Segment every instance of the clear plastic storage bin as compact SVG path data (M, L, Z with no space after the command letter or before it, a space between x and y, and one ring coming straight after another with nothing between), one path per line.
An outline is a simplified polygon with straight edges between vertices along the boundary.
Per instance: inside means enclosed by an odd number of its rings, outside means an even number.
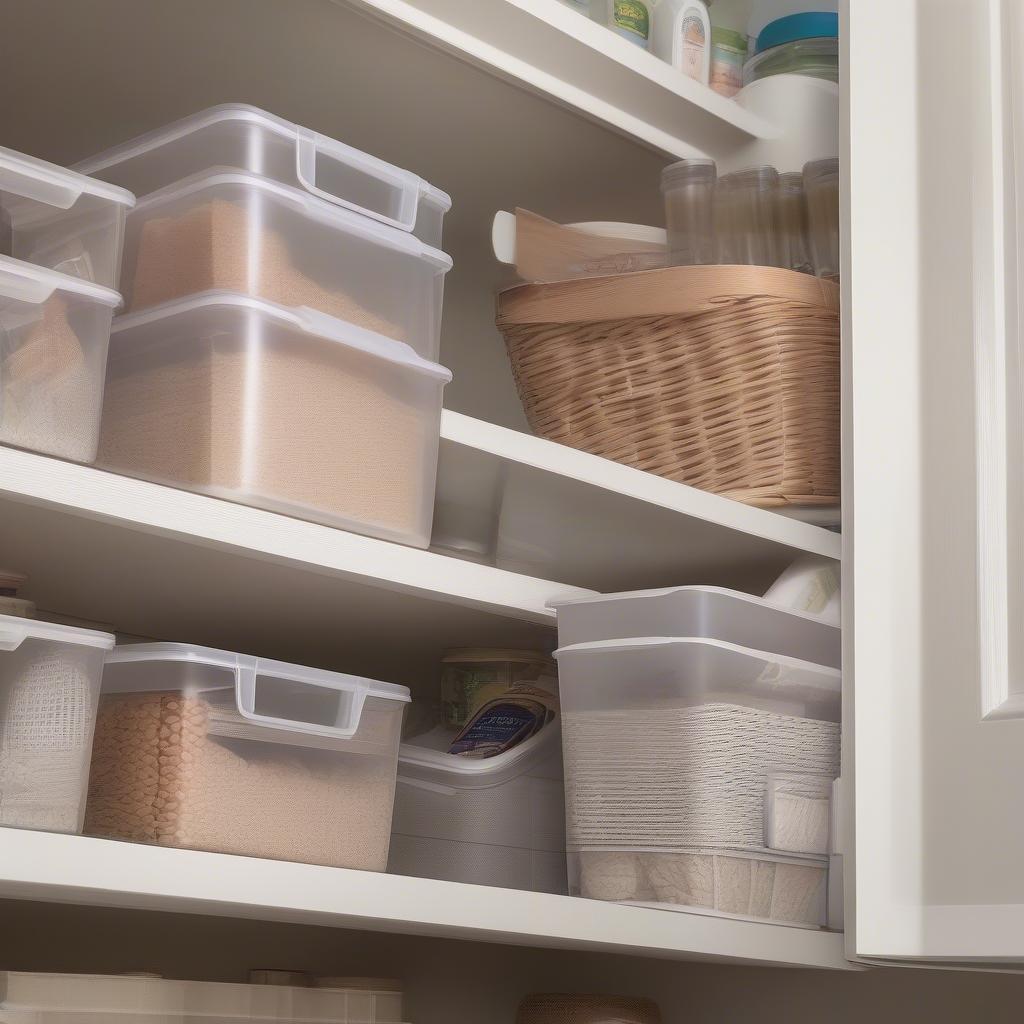
M0 147L0 253L113 289L118 288L126 211L135 205L135 197L126 190L50 163Z
M113 313L121 300L117 292L80 279L0 255L0 443L83 462L91 462L96 456L106 359Z
M90 835L183 848L376 871L386 869L402 717L410 692L403 686L185 644L160 643L118 647L107 657L93 749L85 830Z
M80 833L84 815L90 758L105 652L114 646L113 635L0 614L0 825L65 833Z
M191 175L216 169L244 170L288 185L415 235L432 247L441 246L443 217L451 207L450 197L414 174L330 138L249 105L226 104L209 108L119 145L78 164L76 169L125 187L141 197Z
M555 602L561 647L595 641L644 637L683 637L713 639L756 650L767 651L837 669L841 666L841 629L812 614L790 610L758 597L717 587L688 586L604 595Z
M99 462L104 468L420 547L429 544L435 487L442 393L451 373L416 356L410 348L309 310L289 310L245 296L209 292L117 320L112 337L104 403Z
M270 1024L396 1024L402 1020L401 993L360 988L299 987L183 981L147 977L0 972L0 1023L5 1024L120 1024L240 1024L246 1020Z
M388 869L390 873L552 893L566 893L565 828L561 749L558 725L552 722L528 740L501 755L485 759L471 759L443 752L455 734L444 727L401 744L392 839Z
M134 312L205 290L224 290L247 294L293 308L307 307L405 343L429 360L438 357L444 278L452 264L449 257L410 235L272 181L242 172L198 175L143 198L127 219L122 282L126 309Z
M741 914L808 926L825 924L827 857L779 855L765 844L766 795L769 777L779 771L835 777L839 769L840 673L836 669L709 639L632 638L579 644L557 650L561 699L570 890L586 897L684 907L710 913Z

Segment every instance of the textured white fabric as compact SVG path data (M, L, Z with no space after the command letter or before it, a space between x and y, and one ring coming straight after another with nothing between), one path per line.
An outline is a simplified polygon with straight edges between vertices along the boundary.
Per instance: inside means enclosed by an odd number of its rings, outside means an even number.
M563 713L567 811L567 843L570 850L725 848L764 850L765 786L770 772L793 771L834 776L839 768L839 725L732 704L713 703L695 706Z

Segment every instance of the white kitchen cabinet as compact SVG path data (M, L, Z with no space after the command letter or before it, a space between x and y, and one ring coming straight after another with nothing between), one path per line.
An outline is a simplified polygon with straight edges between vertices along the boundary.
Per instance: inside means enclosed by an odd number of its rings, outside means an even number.
M846 871L845 935L502 890L0 829L1 967L64 970L156 970L221 979L289 950L312 969L354 958L370 974L388 957L418 985L415 1020L508 1020L518 997L535 988L591 987L656 994L673 1019L816 1020L839 1003L854 1021L895 999L912 1000L935 1021L969 1003L987 1020L1015 1019L1024 979L870 969L865 963L1012 966L1024 959L1024 824L1017 782L1024 766L1024 652L1021 532L1024 489L1017 269L1017 193L1024 195L1024 6L1016 0L853 0L843 5L845 76L841 95L792 85L783 118L727 102L552 0L93 0L0 0L0 86L9 98L0 143L68 163L174 118L228 99L255 103L417 171L454 195L444 243L456 261L446 297L442 360L456 372L446 397L433 550L415 550L0 447L0 561L27 571L42 609L110 624L125 632L213 645L431 687L440 650L452 646L541 646L554 640L551 601L592 591L696 583L760 590L799 553L841 558L844 570L844 758L838 837ZM661 221L657 174L668 160L700 152L732 167L758 159L800 160L837 151L844 161L844 500L842 533L722 499L528 436L493 317L493 291L506 280L488 252L491 215L519 204L560 220ZM144 964L131 957L124 933L138 934ZM814 970L750 972L750 964ZM497 518L500 499L518 513Z

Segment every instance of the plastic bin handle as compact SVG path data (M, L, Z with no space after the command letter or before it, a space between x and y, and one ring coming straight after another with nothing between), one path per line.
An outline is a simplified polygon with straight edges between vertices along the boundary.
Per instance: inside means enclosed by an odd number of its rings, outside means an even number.
M0 651L10 652L19 648L28 635L28 627L17 624L9 623L5 623L0 628Z
M36 305L40 305L46 302L57 288L54 283L14 271L0 264L0 295L6 298L22 301Z
M240 659L235 669L235 685L237 710L242 717L254 723L280 730L335 739L350 739L358 729L366 696L366 688L353 679L350 686L326 685L301 675L289 676L276 669L272 671L261 672L259 659ZM277 717L258 713L256 707L258 680L262 676L275 679L289 679L304 686L319 686L339 693L339 713L337 721L331 725Z
M83 189L65 182L43 180L34 175L25 173L14 167L0 165L0 192L8 192L27 199L37 201L58 209L66 210L72 207L82 195Z
M406 231L411 231L415 226L422 183L419 177L344 144L307 129L299 129L296 141L296 171L298 179L309 192L328 201ZM324 159L351 169L358 175L374 178L387 183L397 196L397 211L393 217L382 211L362 206L317 185L317 160Z

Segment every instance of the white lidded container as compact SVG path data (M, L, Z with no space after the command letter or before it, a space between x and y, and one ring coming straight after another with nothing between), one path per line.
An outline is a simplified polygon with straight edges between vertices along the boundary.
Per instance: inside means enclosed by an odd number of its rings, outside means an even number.
M807 926L824 925L827 857L785 855L786 869L765 842L766 787L772 773L782 771L836 777L839 767L840 674L836 669L712 639L649 637L598 641L560 648L555 654L559 667L566 788L566 834L571 892L594 898L657 904L712 913L741 914Z
M402 716L410 695L406 687L349 675L184 644L158 643L118 646L107 656L94 742L85 829L87 834L174 847L378 871L386 869Z
M127 190L42 160L0 146L0 253L112 289L118 288L126 212L135 205L135 197Z
M718 587L685 586L595 596L555 602L560 645L564 647L587 642L625 638L665 636L714 639L757 650L768 651L837 669L841 666L841 629L813 614L795 611L754 596Z
M208 108L107 150L76 165L78 170L130 189L140 197L194 174L215 169L243 170L301 189L319 198L413 234L432 247L441 247L443 217L451 207L450 197L415 174L251 105L225 104Z
M558 722L550 722L528 740L495 757L477 760L444 752L455 733L443 727L401 744L389 865L389 873L560 894L566 893L565 826L561 746Z
M0 255L0 443L82 462L91 462L96 455L107 352L113 314L121 299L119 293L84 280Z
M276 1024L398 1024L401 1020L401 993L360 988L323 988L182 981L148 977L0 972L0 1024L140 1024L240 1024L246 1020Z
M137 311L206 290L225 290L251 295L291 308L308 307L408 345L428 360L438 358L444 277L453 264L448 256L411 235L269 179L241 172L214 172L190 177L142 198L127 219L122 281L126 311Z
M258 299L225 292L209 292L117 319L112 333L98 462L104 468L423 548L430 542L443 388L452 376L445 368L420 358L408 347L310 310L290 310Z
M85 807L91 749L105 653L115 645L110 634L0 614L0 825L65 833L80 833Z

